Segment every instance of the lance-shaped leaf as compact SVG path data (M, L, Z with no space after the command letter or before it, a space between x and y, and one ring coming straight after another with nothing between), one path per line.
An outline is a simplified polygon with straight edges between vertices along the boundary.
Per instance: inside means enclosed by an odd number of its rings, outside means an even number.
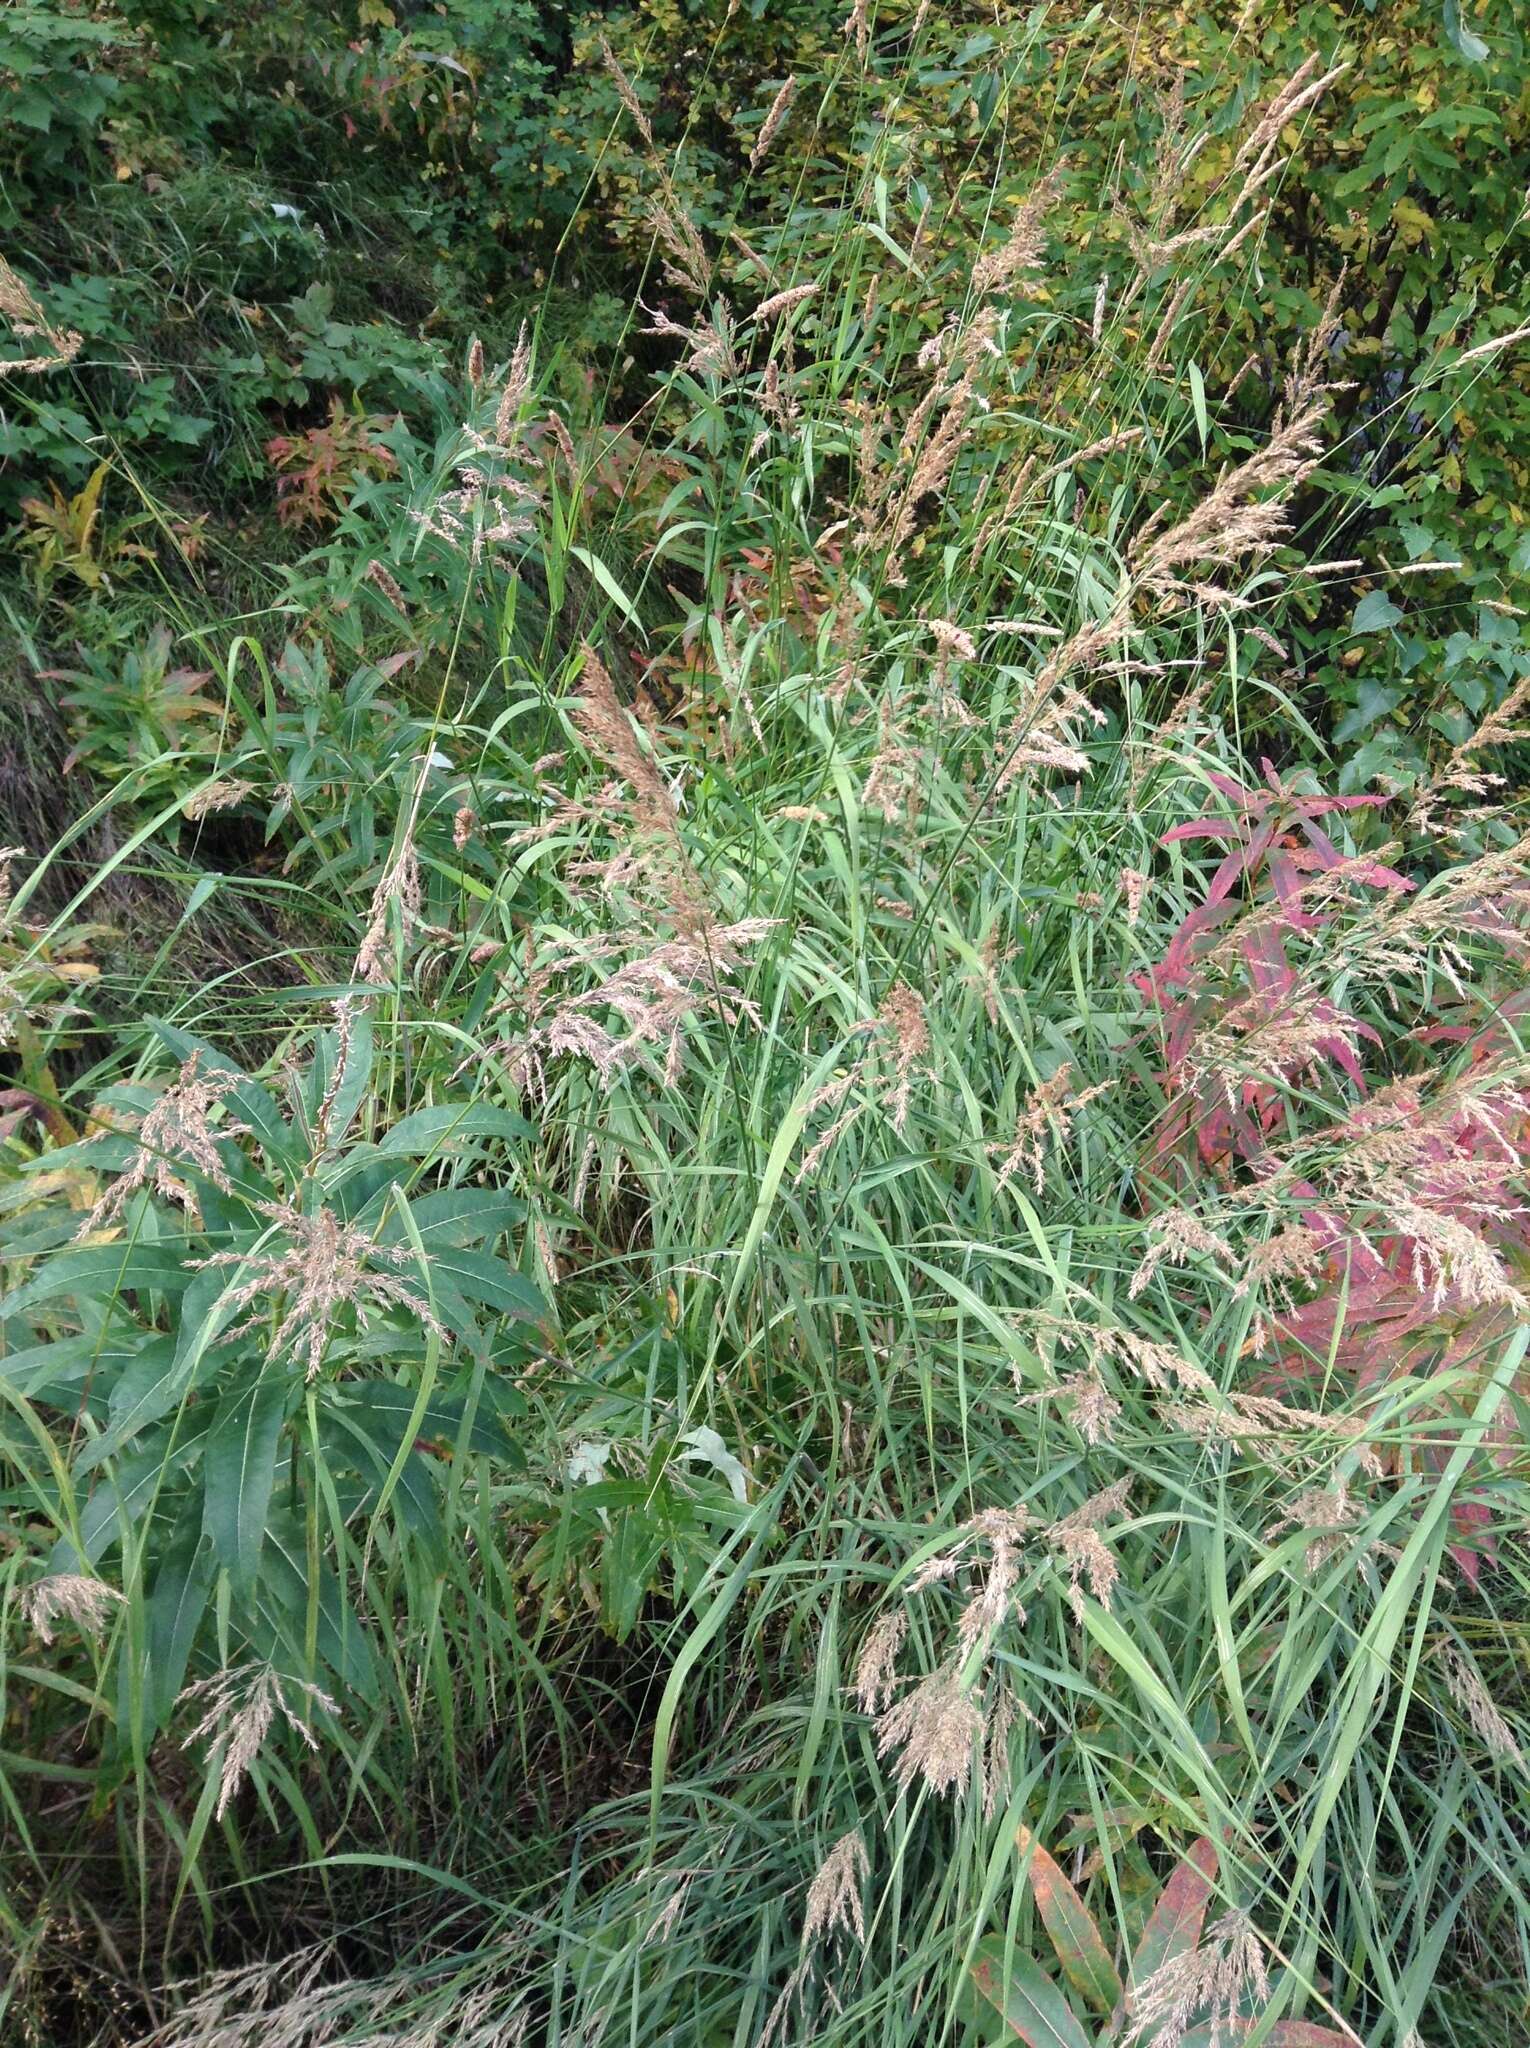
M420 1157L486 1140L523 1141L535 1135L535 1127L519 1114L495 1105L468 1101L430 1106L403 1117L378 1143L379 1154L392 1157Z
M265 1535L276 1470L278 1447L288 1401L288 1382L281 1373L267 1367L252 1380L230 1389L221 1400L209 1434L204 1459L204 1527L212 1539L219 1559L240 1588L252 1586Z
M1055 1949L1067 1980L1095 2010L1108 2014L1123 1999L1123 1986L1101 1933L1077 1891L1050 1854L1022 1824L1017 1830L1017 1845L1022 1855L1030 1853L1029 1878L1040 1916Z
M1361 2048L1356 2035L1304 2021L1282 2020L1273 2023L1259 2038L1259 2048ZM1178 2048L1236 2048L1253 2038L1261 2022L1256 2015L1195 2024L1179 2037ZM1145 2042L1142 2048L1152 2048Z
M1149 1978L1166 1965L1194 1952L1199 1943L1218 1863L1218 1851L1209 1837L1202 1836L1192 1843L1184 1859L1167 1880L1153 1908L1131 1962L1130 1977L1132 1991L1139 1991ZM1125 2000L1116 2005L1112 2020L1112 2031L1119 2029L1125 2017Z
M147 1708L150 1733L164 1724L181 1689L193 1644L216 1578L217 1560L193 1498L160 1562L146 1608L149 1673Z
M1091 2048L1086 2032L1059 1989L1031 1958L1021 1953L1007 1953L1007 1946L1001 1937L989 1937L981 1942L971 1972L971 1983L981 2005L998 2013L1011 2033L1029 2048Z

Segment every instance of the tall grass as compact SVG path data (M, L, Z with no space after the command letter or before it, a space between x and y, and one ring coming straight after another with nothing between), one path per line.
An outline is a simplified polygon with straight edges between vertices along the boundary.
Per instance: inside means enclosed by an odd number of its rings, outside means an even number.
M1214 1910L1247 1914L1269 1980L1236 2039L1502 2042L1523 2015L1526 1941L1521 1522L1524 857L1492 769L1513 714L1446 759L1428 791L1342 810L1283 673L1282 615L1330 571L1290 546L1292 509L1323 451L1329 330L1244 414L1200 382L1194 337L1257 256L1261 197L1323 75L1317 63L1245 123L1215 210L1180 223L1174 194L1201 139L1173 127L1135 208L1135 269L1103 279L1072 245L1067 184L1008 161L1005 76L947 193L898 182L899 134L884 122L831 213L804 208L755 257L704 242L654 162L653 399L627 423L565 419L536 333L496 372L470 366L471 417L395 511L360 498L321 561L357 671L347 687L259 627L196 633L228 709L227 736L150 807L108 798L124 866L223 818L282 856L217 888L279 934L280 982L155 984L140 1028L81 1043L58 956L114 862L27 922L70 836L19 880L5 930L26 1088L6 1137L5 1594L7 2026L169 2043L920 2043L1001 2036L973 1983L980 1942L1017 1973L1048 1953L1022 1840L1060 1856L1124 1959L1161 1880L1203 1834L1219 1847ZM1158 454L1204 434L1208 403L1245 420L1246 456L1183 503L1160 498ZM269 1444L227 1533L224 1465L197 1451L213 1395L269 1418ZM853 32L821 90L853 108L869 63L917 76L917 54ZM396 1388L384 1451L344 1448L360 1384ZM141 1430L144 1356L162 1338L192 1364Z

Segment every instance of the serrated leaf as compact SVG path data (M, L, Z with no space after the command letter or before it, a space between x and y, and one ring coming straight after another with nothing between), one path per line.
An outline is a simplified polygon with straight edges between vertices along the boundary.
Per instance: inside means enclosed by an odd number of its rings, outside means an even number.
M179 1422L172 1442L167 1431L162 1438L128 1456L99 1475L79 1518L84 1558L94 1565L119 1537L124 1522L130 1526L141 1520L186 1463L199 1454L207 1422L194 1412ZM52 1570L75 1571L81 1569L73 1544L62 1536L50 1551L49 1566Z

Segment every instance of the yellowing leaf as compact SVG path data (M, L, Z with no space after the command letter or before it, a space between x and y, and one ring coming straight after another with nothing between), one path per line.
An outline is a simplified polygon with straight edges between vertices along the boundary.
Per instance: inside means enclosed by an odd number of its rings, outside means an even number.
M1415 247L1421 242L1432 238L1435 224L1431 216L1415 202L1405 197L1396 201L1391 212L1397 226L1399 238L1406 247Z

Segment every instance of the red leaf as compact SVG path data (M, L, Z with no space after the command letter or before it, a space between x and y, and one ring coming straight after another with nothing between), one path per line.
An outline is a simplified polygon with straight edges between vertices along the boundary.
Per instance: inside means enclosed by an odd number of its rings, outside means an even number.
M1134 1991L1164 1965L1197 1949L1218 1865L1218 1850L1209 1837L1203 1836L1192 1843L1182 1863L1170 1875L1158 1897L1131 1962L1130 1979ZM1125 2020L1125 2002L1118 2004L1112 2024L1113 2031Z

